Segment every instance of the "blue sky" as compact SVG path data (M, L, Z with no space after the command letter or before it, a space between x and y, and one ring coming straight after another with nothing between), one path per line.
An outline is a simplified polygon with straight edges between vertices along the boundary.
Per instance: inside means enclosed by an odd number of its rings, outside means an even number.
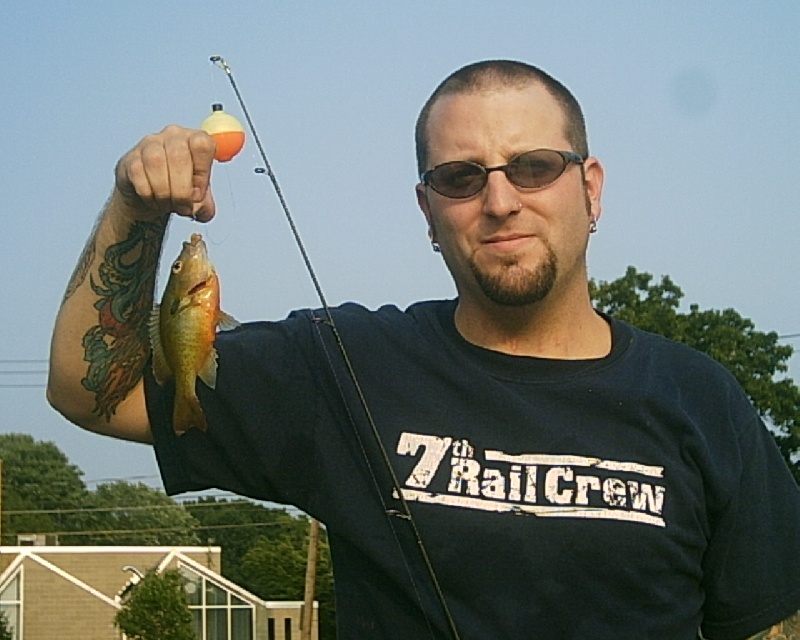
M171 122L197 126L216 100L241 117L224 73L209 63L209 55L222 55L230 63L330 302L353 300L372 306L454 295L442 261L428 249L425 223L414 202L413 124L419 108L437 83L454 68L484 58L515 58L538 64L568 85L585 107L591 150L606 166L604 213L590 249L590 275L603 281L618 278L629 264L659 277L667 273L701 308L735 308L764 331L800 334L800 211L795 154L800 145L800 4L792 0L769 2L569 2L500 1L312 2L72 2L6 0L0 9L0 81L4 109L0 182L4 232L0 238L1 326L0 367L0 433L25 432L56 443L92 479L141 477L159 487L150 448L85 434L52 411L44 400L44 373L51 327L66 281L101 206L111 191L114 162L142 136ZM241 320L283 317L290 309L318 304L268 182L252 173L259 164L252 143L235 161L216 169L213 184L219 208L219 218L202 229L222 281L223 307ZM180 219L172 225L165 255L170 260L197 225ZM800 356L792 359L791 377L800 379Z

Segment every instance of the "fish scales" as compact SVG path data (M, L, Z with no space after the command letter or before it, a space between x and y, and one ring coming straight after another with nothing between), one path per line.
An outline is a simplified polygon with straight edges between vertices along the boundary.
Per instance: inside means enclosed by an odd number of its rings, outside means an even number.
M220 292L219 279L208 255L206 246L200 234L195 233L185 242L179 255L172 264L168 281L160 303L154 306L150 322L150 336L153 355L153 370L156 381L162 385L172 378L175 382L175 397L173 419L173 428L179 436L194 427L205 431L209 428L195 389L197 378L211 388L216 385L217 357L214 342L217 330L231 330L240 323L220 309Z

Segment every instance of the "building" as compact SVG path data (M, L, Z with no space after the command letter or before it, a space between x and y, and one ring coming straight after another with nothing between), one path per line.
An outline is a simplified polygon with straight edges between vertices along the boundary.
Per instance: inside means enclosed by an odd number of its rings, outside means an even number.
M113 621L126 592L134 587L145 572L153 568L157 570L178 569L186 579L187 598L193 614L198 640L299 640L303 603L298 601L264 601L220 575L220 547L32 546L0 546L0 610L5 612L15 631L15 640L124 640L124 636L114 625ZM317 640L317 607L315 602L312 638Z

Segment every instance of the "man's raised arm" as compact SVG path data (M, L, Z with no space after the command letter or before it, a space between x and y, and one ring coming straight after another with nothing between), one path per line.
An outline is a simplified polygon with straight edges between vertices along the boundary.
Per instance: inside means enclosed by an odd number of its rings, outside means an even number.
M142 377L149 354L148 326L160 253L169 216L173 212L202 221L209 221L215 213L209 182L215 145L213 139L202 131L169 126L159 133L145 137L118 162L115 174L115 188L82 253L71 277L56 319L51 345L47 397L52 406L72 422L88 430L134 441L149 442L152 438L145 405Z

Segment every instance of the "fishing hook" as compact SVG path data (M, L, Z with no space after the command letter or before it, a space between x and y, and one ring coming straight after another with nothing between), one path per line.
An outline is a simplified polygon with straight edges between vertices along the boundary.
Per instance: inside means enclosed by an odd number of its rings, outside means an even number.
M267 176L271 183L314 287L325 316L324 320L314 316L318 332L321 321L329 326L347 373L378 449L383 466L388 472L393 491L393 497L398 499L400 509L388 509L354 418L350 412L340 381L336 379L343 402L366 462L392 530L394 526L391 521L396 518L408 523L448 626L454 640L460 640L459 633L427 551L400 484L371 412L319 281L276 176L272 168L230 67L221 55L210 56L210 62L224 71L233 90L264 166L255 169L255 173ZM404 558L412 583L414 582L403 548L398 539L398 546ZM333 363L321 339L322 344L335 378ZM421 598L418 593L420 607L424 614Z

